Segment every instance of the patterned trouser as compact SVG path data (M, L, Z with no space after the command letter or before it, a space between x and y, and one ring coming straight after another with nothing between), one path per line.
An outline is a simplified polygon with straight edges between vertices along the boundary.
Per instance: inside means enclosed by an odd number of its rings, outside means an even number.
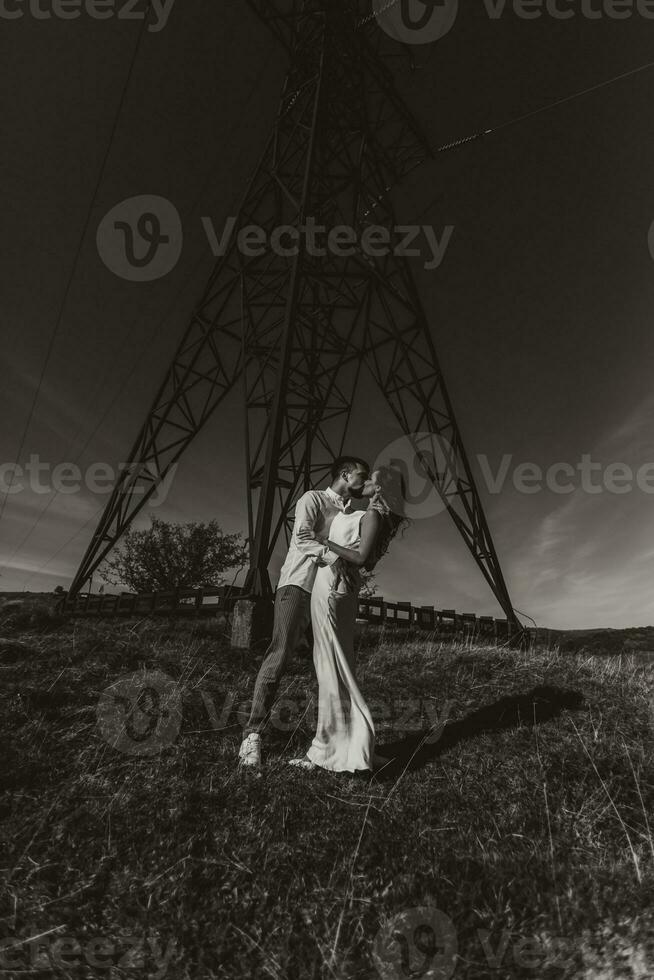
M251 712L249 719L243 730L243 738L253 732L262 732L268 722L279 684L295 651L311 622L311 594L299 586L289 585L277 589L275 596L273 636L265 655L256 680Z

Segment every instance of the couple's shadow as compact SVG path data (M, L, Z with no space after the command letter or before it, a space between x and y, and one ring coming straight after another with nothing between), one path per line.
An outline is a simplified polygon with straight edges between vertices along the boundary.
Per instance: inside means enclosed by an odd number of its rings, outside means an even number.
M566 709L579 709L583 703L583 697L579 692L542 684L526 693L502 697L497 701L474 711L458 721L447 723L443 729L427 729L395 741L376 745L375 752L388 760L388 764L373 774L376 780L395 779L400 772L419 769L458 744L481 734L537 725L557 717Z

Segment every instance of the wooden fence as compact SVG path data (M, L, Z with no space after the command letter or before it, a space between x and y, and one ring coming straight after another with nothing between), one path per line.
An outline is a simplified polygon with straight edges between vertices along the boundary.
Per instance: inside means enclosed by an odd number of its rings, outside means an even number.
M176 590L147 593L95 594L81 593L71 598L65 597L58 605L58 610L65 614L102 617L163 615L192 616L215 616L221 612L229 613L242 591L240 587L221 586L214 588L189 589L181 588Z
M415 606L408 602L388 602L380 596L360 600L358 618L367 622L387 626L409 626L434 632L454 632L472 635L482 633L497 637L508 636L509 626L507 619L497 619L491 616L478 616L473 613L458 613L453 609L445 609L439 610L430 605Z
M142 594L123 593L119 595L82 593L70 599L64 597L58 607L62 613L79 616L111 617L122 616L205 616L230 615L235 602L244 593L240 587L223 586L215 588L188 589ZM509 635L507 619L497 619L491 616L477 616L473 613L458 613L452 609L437 610L432 606L415 606L408 602L390 602L379 596L359 600L358 619L367 623L392 627L411 627L442 633L484 634L499 638Z

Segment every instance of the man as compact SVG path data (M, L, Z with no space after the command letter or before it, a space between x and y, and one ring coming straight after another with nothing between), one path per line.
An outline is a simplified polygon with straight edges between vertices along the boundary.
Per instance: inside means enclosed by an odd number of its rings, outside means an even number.
M239 766L259 768L261 764L261 735L267 723L280 681L294 652L311 621L311 595L318 567L336 561L338 556L315 537L339 510L349 511L351 498L361 497L364 485L369 476L369 466L363 459L351 456L342 456L334 461L331 470L332 484L324 490L311 490L304 493L296 503L294 526L287 556L281 570L275 597L273 635L257 677L250 717L243 731L243 738L239 753Z

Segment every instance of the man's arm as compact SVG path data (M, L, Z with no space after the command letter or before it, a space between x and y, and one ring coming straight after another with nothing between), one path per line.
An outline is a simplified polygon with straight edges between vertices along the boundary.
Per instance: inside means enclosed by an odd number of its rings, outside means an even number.
M321 512L320 503L315 493L307 491L297 501L295 509L295 520L294 531L298 550L309 557L318 564L332 564L339 557L327 545L321 542L316 538L315 527Z
M372 557L376 538L381 526L382 519L379 513L373 509L368 509L361 520L359 549L352 549L341 546L329 540L328 545L337 555L358 568L367 566Z

